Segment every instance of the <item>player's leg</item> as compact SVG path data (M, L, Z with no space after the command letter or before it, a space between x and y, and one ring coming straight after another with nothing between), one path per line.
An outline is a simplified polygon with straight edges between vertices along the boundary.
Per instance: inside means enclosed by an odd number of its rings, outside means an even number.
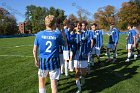
M118 47L114 45L112 46L113 54L113 62L117 61L116 60L116 47Z
M48 74L48 71L39 69L38 74L39 86L39 93L46 93L45 83L45 79Z
M91 56L92 54L91 59L91 63L92 61L91 65L94 66L94 55L96 54L95 47L93 47L92 49Z
M140 47L138 43L138 51L137 49L138 53L138 57L140 57Z
M87 67L88 69L88 64L87 60L83 61L79 61L82 63L80 63L81 65L80 69L81 67L81 78L80 76L81 82L82 87L85 83L85 78L87 74L87 69L88 71Z
M68 76L68 68L69 56L69 52L70 51L66 50L64 52L63 50L63 55L64 59L65 63L64 61L65 69L65 75Z
M128 52L128 56L126 62L129 62L130 60L131 54L132 44L128 44L128 50L127 48Z
M74 52L70 51L70 55L69 64L69 68L72 73L73 71L73 53Z
M78 89L76 93L80 93L81 92L81 88L80 77L80 67L79 69L80 65L78 60L74 60L75 75L76 85Z
M63 74L64 66L64 61L63 54L59 54L60 58L61 71L61 74Z
M117 52L117 45L116 43L115 49L116 59L118 55Z
M107 52L108 62L110 62L111 61L110 56L110 52L111 44L108 44L107 47Z
M99 64L100 62L100 48L98 48L100 47L96 48L96 53L98 61Z
M57 79L58 81L60 77L60 69L56 69L49 72L50 75L51 85L51 87L52 93L58 93L57 83Z
M140 51L139 47L140 39L138 39L136 44L136 48L138 56L140 56Z

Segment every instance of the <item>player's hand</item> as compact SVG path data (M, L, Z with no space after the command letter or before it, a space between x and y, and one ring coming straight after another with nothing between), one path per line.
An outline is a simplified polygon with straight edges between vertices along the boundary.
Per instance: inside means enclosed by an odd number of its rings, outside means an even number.
M39 61L35 61L35 66L38 67L39 67Z
M107 33L108 36L111 36L109 35L111 34Z
M133 44L133 47L136 48L136 44Z

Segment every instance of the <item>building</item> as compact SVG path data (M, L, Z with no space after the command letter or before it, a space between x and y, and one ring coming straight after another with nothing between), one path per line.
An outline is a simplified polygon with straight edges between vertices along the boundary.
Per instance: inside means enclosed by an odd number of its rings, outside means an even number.
M17 25L19 25L19 33L20 33L24 34L25 32L25 23L23 22L21 22Z
M27 34L31 33L31 30L26 29L27 23L28 22L20 22L18 25L19 33L23 34Z

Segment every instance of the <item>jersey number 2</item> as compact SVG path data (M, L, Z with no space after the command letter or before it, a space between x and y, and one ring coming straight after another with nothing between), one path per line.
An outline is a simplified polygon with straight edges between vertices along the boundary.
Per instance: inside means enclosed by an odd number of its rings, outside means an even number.
M49 46L46 48L46 52L49 52L50 54L51 50L50 49L52 45L51 41L47 41L46 44L47 45Z

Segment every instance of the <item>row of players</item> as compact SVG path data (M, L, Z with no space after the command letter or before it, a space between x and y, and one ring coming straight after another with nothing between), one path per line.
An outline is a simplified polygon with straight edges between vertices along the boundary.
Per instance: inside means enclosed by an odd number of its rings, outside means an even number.
M75 70L75 75L76 85L78 89L75 93L80 93L81 91L81 86L84 85L85 80L85 76L87 73L88 65L88 61L89 63L91 58L91 54L93 55L97 55L98 61L99 63L100 61L100 50L103 44L103 40L102 31L98 29L97 28L97 24L91 24L91 30L87 30L87 23L85 22L79 23L81 22L77 22L76 27L75 26L72 21L65 21L64 24L64 29L59 31L59 27L57 23L57 26L55 22L55 17L52 15L48 15L50 16L46 16L45 20L46 30L38 32L37 34L34 43L33 54L35 59L35 63L38 68L39 68L38 72L39 82L39 93L46 93L44 78L49 74L51 81L51 85L52 93L56 93L58 92L57 87L57 81L62 73L63 73L63 68L65 68L65 74L68 78L68 70L69 68L72 72L74 68ZM113 51L113 62L117 61L116 60L116 51L119 38L119 31L116 27L115 29L113 22L110 26L110 31L108 32L109 38L109 42L107 46L107 51L108 61L111 61L110 54L110 49L114 50ZM136 47L136 31L132 29L132 26L128 26L129 31L128 32L128 36L127 40L128 46L128 59L125 61L128 62L131 56L132 51L132 47ZM39 59L37 56L37 51L39 48ZM61 66L61 71L60 69Z

